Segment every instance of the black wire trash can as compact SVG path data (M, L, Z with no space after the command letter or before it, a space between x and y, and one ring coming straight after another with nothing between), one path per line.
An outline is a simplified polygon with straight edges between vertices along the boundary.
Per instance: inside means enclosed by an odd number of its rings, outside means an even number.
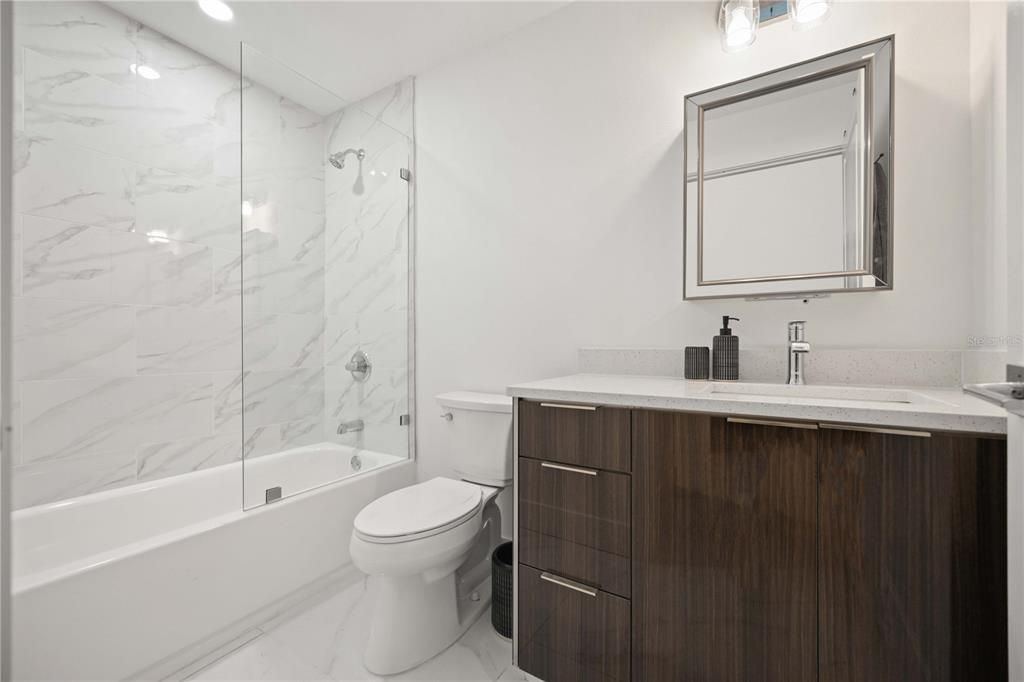
M508 639L512 637L513 611L513 543L509 541L501 544L493 551L491 559L492 567L492 598L491 615L492 625L498 634Z

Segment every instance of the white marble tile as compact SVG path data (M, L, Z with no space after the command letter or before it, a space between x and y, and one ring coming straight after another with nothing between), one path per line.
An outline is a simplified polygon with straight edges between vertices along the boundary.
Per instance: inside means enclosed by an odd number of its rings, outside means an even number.
M301 367L319 367L323 365L325 320L321 314L301 315L266 313L251 311L245 317L244 355L246 370L259 370Z
M207 57L144 25L137 34L138 62L153 68L161 75L157 80L139 79L138 89L155 101L166 104L183 103L185 108L203 118L232 129L238 130L238 117L240 76Z
M114 232L111 236L112 264L112 297L115 302L168 306L185 305L198 306L213 300L213 270L211 250L206 246L169 240L164 237L130 232Z
M127 159L134 159L140 128L145 123L138 106L138 95L132 84L120 85L92 75L78 66L72 66L65 61L52 59L27 48L24 53L24 129L29 135L46 138L83 147Z
M221 304L197 309L189 306L165 307L135 307L135 327L137 350L137 366L139 375L242 370L241 308L237 305Z
M241 247L241 210L237 192L216 184L209 184L184 176L153 168L140 169L135 187L136 219L136 231L145 234L158 234L177 241L193 242L237 253Z
M22 217L20 239L20 263L21 293L27 297L61 298L71 300L106 302L111 301L111 257L110 230L41 217L27 215Z
M245 427L248 436L257 427L309 419L320 419L324 409L324 373L322 367L246 372L241 377L230 373L220 374L214 378L215 388L215 426L219 434L226 429L240 429L244 403Z
M212 378L208 375L193 374L159 377L131 377L127 378L20 382L23 431L22 461L48 460L132 449L145 443L211 435L213 418Z
M356 315L342 317L331 315L326 317L325 360L326 365L342 366L349 361L360 346L359 332Z
M319 417L291 421L279 424L269 424L246 427L243 442L243 453L246 460L295 448L320 443L325 441L323 420Z
M406 207L404 203L396 201L380 221L364 230L358 227L341 232L334 231L328 215L327 246L327 263L325 277L327 296L325 302L327 314L343 316L353 314L359 315L367 311L390 311L405 310L408 304L407 276L408 266Z
M241 167L238 153L239 133L206 118L190 109L187 102L169 104L140 95L139 105L140 115L148 122L140 131L136 157L142 165L189 177L195 180L211 184L230 185L237 183Z
M516 671L511 671L512 644L500 638L491 628L489 611L485 611L457 642L434 658L412 670L393 676L381 677L366 670L362 662L376 590L372 584L368 589L364 580L324 599L306 610L266 631L263 637L197 674L193 679L204 680L226 679L237 672L252 675L243 679L277 679L278 671L292 671L294 664L309 679L353 680L470 681L517 680Z
M413 132L414 77L408 77L369 96L358 103L358 108L389 126L407 137L412 138Z
M128 161L76 146L63 144L40 137L27 137L22 140L17 163L22 167L15 174L15 203L21 213L60 219L79 224L128 230L134 226L134 211L133 190L138 169L136 165Z
M387 311L381 312L370 310L359 316L358 327L360 348L370 356L376 369L402 369L408 365L408 317L405 311Z
M406 370L375 369L365 382L357 382L344 367L332 366L325 368L326 384L326 413L328 423L362 418L367 424L398 424L400 415L408 413L408 374Z
M14 508L19 509L125 486L136 482L135 474L136 458L133 449L121 452L95 453L82 457L50 461L36 462L15 467L13 481Z
M137 476L139 480L149 480L187 473L237 461L241 458L241 445L237 439L229 436L214 436L146 444L140 447L137 454Z
M140 26L137 22L99 2L62 1L58 2L19 2L15 8L15 37L18 44L65 64L69 67L82 70L119 84L132 84L135 78L128 67L136 61L135 38Z
M233 681L276 680L294 682L310 680L329 680L307 664L289 655L276 641L264 636L259 638L189 678L193 680L216 680Z
M16 380L71 379L132 376L135 372L134 314L130 307L47 299L21 299L15 299L14 314L14 359Z

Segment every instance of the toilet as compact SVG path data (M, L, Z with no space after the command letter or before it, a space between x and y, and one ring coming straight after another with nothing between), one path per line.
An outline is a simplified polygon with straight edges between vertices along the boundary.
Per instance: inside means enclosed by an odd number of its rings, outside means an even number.
M376 580L376 596L363 665L374 674L389 675L409 670L434 657L456 641L490 604L490 554L501 541L501 516L495 501L498 493L512 482L512 398L503 395L453 391L437 396L447 432L445 456L459 478L438 477L397 490L368 503L355 518L350 547L353 564Z

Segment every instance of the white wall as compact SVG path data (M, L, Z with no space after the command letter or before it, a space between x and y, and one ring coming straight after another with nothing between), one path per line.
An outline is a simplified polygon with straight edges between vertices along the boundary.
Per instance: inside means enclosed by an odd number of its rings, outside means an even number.
M712 3L576 3L456 63L420 75L417 82L418 208L417 302L418 432L421 477L447 473L433 395L456 388L501 391L510 383L573 372L581 345L708 345L723 313L738 315L737 331L743 345L783 344L787 319L808 319L808 339L815 344L875 347L963 347L970 327L971 279L970 182L962 170L971 166L967 49L969 8L963 3L886 3L839 3L825 25L797 34L785 22L764 28L752 49L732 55L721 52ZM682 105L685 94L890 34L896 34L895 291L841 295L810 302L682 302Z

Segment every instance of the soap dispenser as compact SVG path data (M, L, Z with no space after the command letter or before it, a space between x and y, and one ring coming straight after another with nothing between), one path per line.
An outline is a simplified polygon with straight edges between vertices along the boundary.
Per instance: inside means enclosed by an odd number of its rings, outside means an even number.
M739 377L739 338L735 336L729 326L730 320L739 322L738 318L723 315L721 333L713 338L712 379L720 381L737 381Z

